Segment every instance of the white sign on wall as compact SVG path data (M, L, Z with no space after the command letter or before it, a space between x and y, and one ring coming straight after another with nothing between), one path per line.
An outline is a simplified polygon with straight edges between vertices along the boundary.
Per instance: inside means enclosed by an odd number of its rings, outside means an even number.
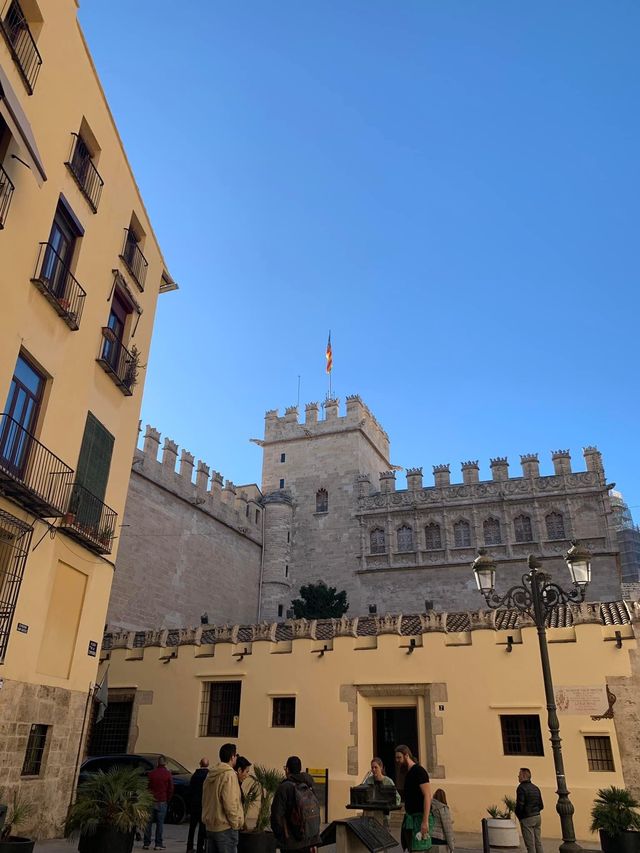
M558 713L580 715L601 715L608 709L608 700L605 686L598 687L580 686L558 686L554 687L555 699Z

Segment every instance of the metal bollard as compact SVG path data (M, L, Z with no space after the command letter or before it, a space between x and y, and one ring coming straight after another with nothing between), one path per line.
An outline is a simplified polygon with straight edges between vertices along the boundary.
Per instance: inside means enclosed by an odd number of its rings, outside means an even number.
M486 818L483 818L481 822L482 830L482 835L483 853L490 853L491 848L490 848L488 828L488 822Z

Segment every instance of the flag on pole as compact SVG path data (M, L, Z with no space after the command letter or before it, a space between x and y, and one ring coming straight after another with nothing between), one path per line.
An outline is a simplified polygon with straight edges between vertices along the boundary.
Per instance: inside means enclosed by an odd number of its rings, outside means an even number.
M333 361L332 356L331 333L329 333L328 341L326 349L326 373L330 374L332 370L332 363Z
M95 698L98 704L95 720L96 724L103 720L108 704L108 666L102 681L95 694Z

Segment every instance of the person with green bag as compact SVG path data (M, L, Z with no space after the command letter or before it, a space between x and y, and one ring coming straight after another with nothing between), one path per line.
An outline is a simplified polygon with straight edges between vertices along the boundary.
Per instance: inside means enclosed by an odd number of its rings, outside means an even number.
M432 827L433 818L430 814L431 800L432 798L428 772L414 760L411 751L408 746L402 744L395 747L395 761L397 768L405 772L404 796L405 810L406 814L402 825L401 838L403 850L412 852L429 850L432 845L430 831Z

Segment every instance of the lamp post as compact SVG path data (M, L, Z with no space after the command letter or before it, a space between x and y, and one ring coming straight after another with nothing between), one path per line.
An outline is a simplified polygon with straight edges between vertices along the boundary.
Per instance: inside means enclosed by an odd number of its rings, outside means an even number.
M591 555L588 549L574 541L565 558L574 585L568 592L552 581L550 575L541 570L541 560L532 555L528 557L528 572L522 576L522 585L511 587L502 597L495 592L496 565L485 549L479 549L479 555L472 565L478 588L491 609L514 609L531 617L537 629L551 742L557 783L557 798L556 809L560 818L563 841L559 848L561 853L579 853L583 850L576 841L573 820L574 807L570 800L566 783L559 728L546 636L546 621L550 613L559 605L584 601L587 586L590 581L591 567Z

